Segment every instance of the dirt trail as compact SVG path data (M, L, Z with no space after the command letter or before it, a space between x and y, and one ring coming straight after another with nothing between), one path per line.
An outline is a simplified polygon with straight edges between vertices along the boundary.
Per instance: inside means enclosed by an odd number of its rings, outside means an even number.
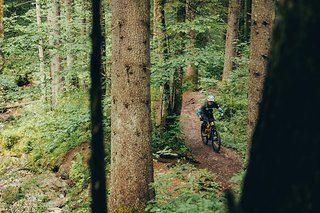
M200 134L200 130L201 122L198 118L196 114L196 110L200 107L204 99L203 95L199 92L186 92L183 96L182 116L181 117L182 125L185 136L185 141L187 146L191 151L194 159L199 163L198 168L207 169L212 172L216 174L218 180L221 184L223 188L227 188L233 185L233 183L229 181L231 177L242 169L242 161L240 155L236 153L236 151L223 147L223 137L222 140L222 144L220 152L218 153L213 152L211 145L204 145L201 140Z

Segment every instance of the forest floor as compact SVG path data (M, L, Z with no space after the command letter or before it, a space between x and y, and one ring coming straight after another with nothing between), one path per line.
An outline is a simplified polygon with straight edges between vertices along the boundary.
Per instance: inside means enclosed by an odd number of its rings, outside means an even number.
M200 130L201 122L196 114L197 109L199 109L203 103L205 97L199 92L186 92L183 96L183 101L181 121L185 138L185 142L187 146L190 150L192 154L194 160L198 163L197 167L202 169L206 169L216 175L218 180L224 190L226 188L232 187L234 183L230 181L230 178L241 171L243 168L243 162L240 155L234 150L227 148L223 146L223 137L222 140L222 145L219 153L215 153L212 148L210 144L207 145L203 144L200 135ZM216 125L219 125L218 120Z

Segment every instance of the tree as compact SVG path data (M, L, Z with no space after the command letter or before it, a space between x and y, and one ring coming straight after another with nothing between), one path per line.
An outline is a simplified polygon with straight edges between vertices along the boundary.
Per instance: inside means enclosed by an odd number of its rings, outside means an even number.
M3 42L4 36L4 27L3 23L4 13L4 0L0 0L0 73L1 73L3 68L4 62L4 55L2 51Z
M92 35L91 34L92 42L91 67L91 118L92 124L91 157L90 161L91 175L91 180L92 204L91 206L92 212L100 212L104 213L107 212L106 197L106 179L105 175L104 152L103 121L102 106L101 100L102 100L101 63L101 57L102 35L100 23L100 0L93 0L92 3L93 16L92 17L93 22Z
M150 185L153 181L153 166L151 150L150 82L150 40L149 36L150 32L150 2L147 0L134 1L120 0L113 0L112 5L112 72L111 78L112 80L111 93L112 98L111 121L111 144L111 170L110 189L109 206L110 212L130 212L134 210L142 211L149 200L153 199L154 195L153 191Z
M234 66L234 62L233 61L237 54L236 49L238 37L239 22L240 8L240 0L230 0L229 2L228 21L225 50L225 57L223 75L222 79L226 81L229 77L232 71Z
M251 10L252 0L241 0L241 10L240 21L239 19L240 24L239 28L240 32L239 35L241 42L249 42L250 38L250 32L251 14Z
M68 45L66 46L70 48L67 48L67 70L71 71L74 61L74 55L73 55L70 47L73 45L73 37L72 30L73 26L72 16L73 12L72 8L73 4L73 0L64 0L65 16L66 22L66 42Z
M47 92L46 91L46 74L45 69L44 58L43 41L41 36L42 30L42 26L41 13L41 9L40 0L36 0L36 15L38 32L39 36L40 36L38 46L39 65L39 70L41 77L41 84L42 96L42 100L45 101L46 99Z
M320 57L319 53L320 45L320 32L317 28L320 24L320 1L286 0L279 3L279 20L274 32L270 61L268 65L263 95L257 125L253 137L251 153L247 174L245 178L241 204L242 212L320 212L320 183L319 178L320 170L320 137L318 124L320 119L320 104L319 100L320 96L319 80L320 76Z
M173 79L171 82L170 99L169 104L170 114L173 115L178 116L181 114L182 104L182 97L183 89L182 91L183 81L183 68L182 66L178 66L175 70L173 75ZM176 13L176 17L177 23L184 23L186 20L186 0L181 0L178 5L177 8ZM177 50L176 54L178 55L182 55L185 48L185 45L183 41L185 38L185 33L181 32L178 35L178 39L183 42L180 42L180 47L177 48Z
M58 103L58 98L60 79L61 64L59 52L60 39L59 30L59 23L60 9L59 0L54 0L49 3L48 16L48 35L49 43L50 67L51 86L52 96L52 101L51 108L55 108Z
M4 0L0 0L0 39L3 39L4 35L4 28L3 24L4 12Z
M263 86L268 58L270 46L275 8L275 0L258 1L260 0L252 0L252 17L251 40L250 52L249 73L249 84L248 107L248 127L247 131L248 137L248 151L250 148L251 140L254 129L256 124L258 113L260 103L262 94Z
M187 82L191 84L194 88L197 88L198 86L198 82L199 78L198 74L198 70L194 62L190 61L188 63L187 61L187 66L185 76L185 82ZM196 1L186 0L186 17L189 23L191 23L195 21L196 17L196 12L198 1ZM189 52L193 51L195 49L196 45L196 40L197 34L195 30L194 29L190 29L192 30L189 30L188 35L190 40L189 44L187 48Z
M154 33L153 31L154 39L157 43L157 47L156 49L158 62L164 67L163 64L164 65L167 59L168 54L166 38L166 34L165 13L164 8L165 4L165 0L154 0ZM165 125L166 118L168 115L168 106L170 89L169 84L169 79L165 76L169 76L164 73L163 73L161 81L160 86L160 108L159 117L158 122L157 120L158 125L163 126ZM169 71L164 69L163 72L167 72Z

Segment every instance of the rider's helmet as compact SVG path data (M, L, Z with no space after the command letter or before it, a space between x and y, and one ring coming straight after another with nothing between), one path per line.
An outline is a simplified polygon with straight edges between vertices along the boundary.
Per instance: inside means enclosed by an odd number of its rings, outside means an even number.
M209 101L212 102L214 101L214 96L213 95L209 95L207 98L208 103Z

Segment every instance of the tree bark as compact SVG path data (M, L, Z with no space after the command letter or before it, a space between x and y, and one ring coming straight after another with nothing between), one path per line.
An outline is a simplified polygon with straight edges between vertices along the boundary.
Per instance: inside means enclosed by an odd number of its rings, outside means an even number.
M166 34L165 14L164 8L165 4L165 0L154 0L154 38L157 42L157 54L160 61L163 62L166 60L167 51Z
M198 81L199 79L198 74L198 70L193 61L189 61L188 63L187 61L187 67L185 77L185 82L186 82L192 85L194 89L197 89L198 87ZM186 15L187 21L191 23L195 20L196 16L197 1L186 0ZM196 45L196 37L197 35L195 30L190 30L188 33L188 34L190 41L188 46L187 47L188 51L191 52L195 49Z
M5 60L3 51L2 51L4 35L4 26L3 22L4 14L4 0L0 0L0 72L1 74L4 67L4 60Z
M225 54L224 67L222 80L226 80L229 79L231 73L234 67L234 58L236 57L237 53L236 49L237 45L238 35L239 24L240 6L240 0L230 0L229 3L228 22L226 38L225 50Z
M154 194L150 185L153 181L153 165L151 149L151 126L150 93L150 40L149 36L150 32L150 2L147 0L134 1L118 0L113 0L112 3L112 67L112 86L111 90L112 100L112 132L111 136L112 146L110 192L109 206L110 212L123 212L142 211L145 207L148 201L154 198Z
M239 31L238 36L240 41L246 43L250 41L250 35L251 11L251 0L240 0L241 2L240 16L239 25Z
M40 78L41 86L42 100L45 101L46 101L47 92L46 89L46 73L44 65L44 58L43 41L41 36L42 30L41 9L40 0L36 0L36 13L38 32L40 37L39 40L38 47L39 65L39 72L41 76Z
M183 84L183 71L182 67L177 67L179 68L176 68L173 76L173 80L171 81L170 98L169 106L170 112L171 115L180 116L182 107L182 96L183 92L182 88Z
M4 36L4 27L3 23L4 13L4 0L0 0L0 42L1 42L0 44L2 44Z
M91 117L92 125L91 156L90 162L91 174L91 180L92 188L91 186L92 200L91 209L93 213L99 212L103 213L107 212L106 195L106 179L105 175L104 150L103 122L102 104L101 65L101 54L102 38L100 20L100 0L94 0L92 5L93 15L93 25L91 38L92 38L91 70Z
M250 41L251 24L250 26L251 20L252 3L252 0L243 0L244 2L244 8L243 12L244 20L243 35L245 43Z
M50 69L51 85L52 101L51 108L55 108L57 106L58 102L59 87L60 81L60 75L61 67L59 51L60 40L59 29L60 28L59 23L60 9L59 0L52 0L49 5L48 18L48 32L49 41Z
M103 60L101 66L101 76L103 96L105 96L105 95L107 91L106 85L107 73L107 65L106 67L107 61L107 42L106 38L107 36L107 32L106 27L107 29L106 23L106 19L105 21L107 11L106 10L107 5L106 7L107 2L106 1L102 1L101 4L101 17L100 15L101 23L102 40L101 51Z
M251 53L249 65L249 84L248 107L248 126L247 130L248 140L248 150L250 150L253 131L254 131L256 123L261 99L267 64L269 52L272 33L273 20L275 9L275 0L258 1L260 0L252 0L252 19L251 40L250 53Z
M183 81L184 74L183 70L184 69L180 66L175 69L175 70L171 84L171 91L170 100L169 104L170 112L173 115L180 116L182 107ZM182 23L186 21L186 2L185 0L181 0L177 8L176 14L177 14L176 18L178 23ZM176 55L182 55L185 48L184 39L185 41L186 35L186 34L181 32L180 34L179 32L178 38L181 42L178 48L177 49Z
M320 32L318 28L320 24L320 1L288 0L279 2L279 19L274 31L270 62L268 64L268 68L258 120L253 137L251 155L245 180L241 201L241 212L320 212L320 181L319 177L320 171L320 136L319 132L320 108L320 89L319 85L320 73L320 56L319 52L320 46Z
M164 8L165 4L165 0L154 0L154 32L153 30L154 39L157 43L157 50L156 48L157 56L158 60L160 64L164 64L167 58L167 53L168 53L167 49L166 36L165 13ZM165 124L166 118L169 114L168 109L170 91L169 83L169 79L163 78L159 89L160 91L160 112L157 120L157 124L160 126L164 126ZM168 72L167 70L163 70L163 72Z
M65 9L66 27L67 40L68 46L72 46L74 42L73 33L72 35L73 23L72 17L73 13L73 0L64 0ZM71 71L73 66L74 60L74 56L72 52L74 52L68 48L67 49L67 70Z

